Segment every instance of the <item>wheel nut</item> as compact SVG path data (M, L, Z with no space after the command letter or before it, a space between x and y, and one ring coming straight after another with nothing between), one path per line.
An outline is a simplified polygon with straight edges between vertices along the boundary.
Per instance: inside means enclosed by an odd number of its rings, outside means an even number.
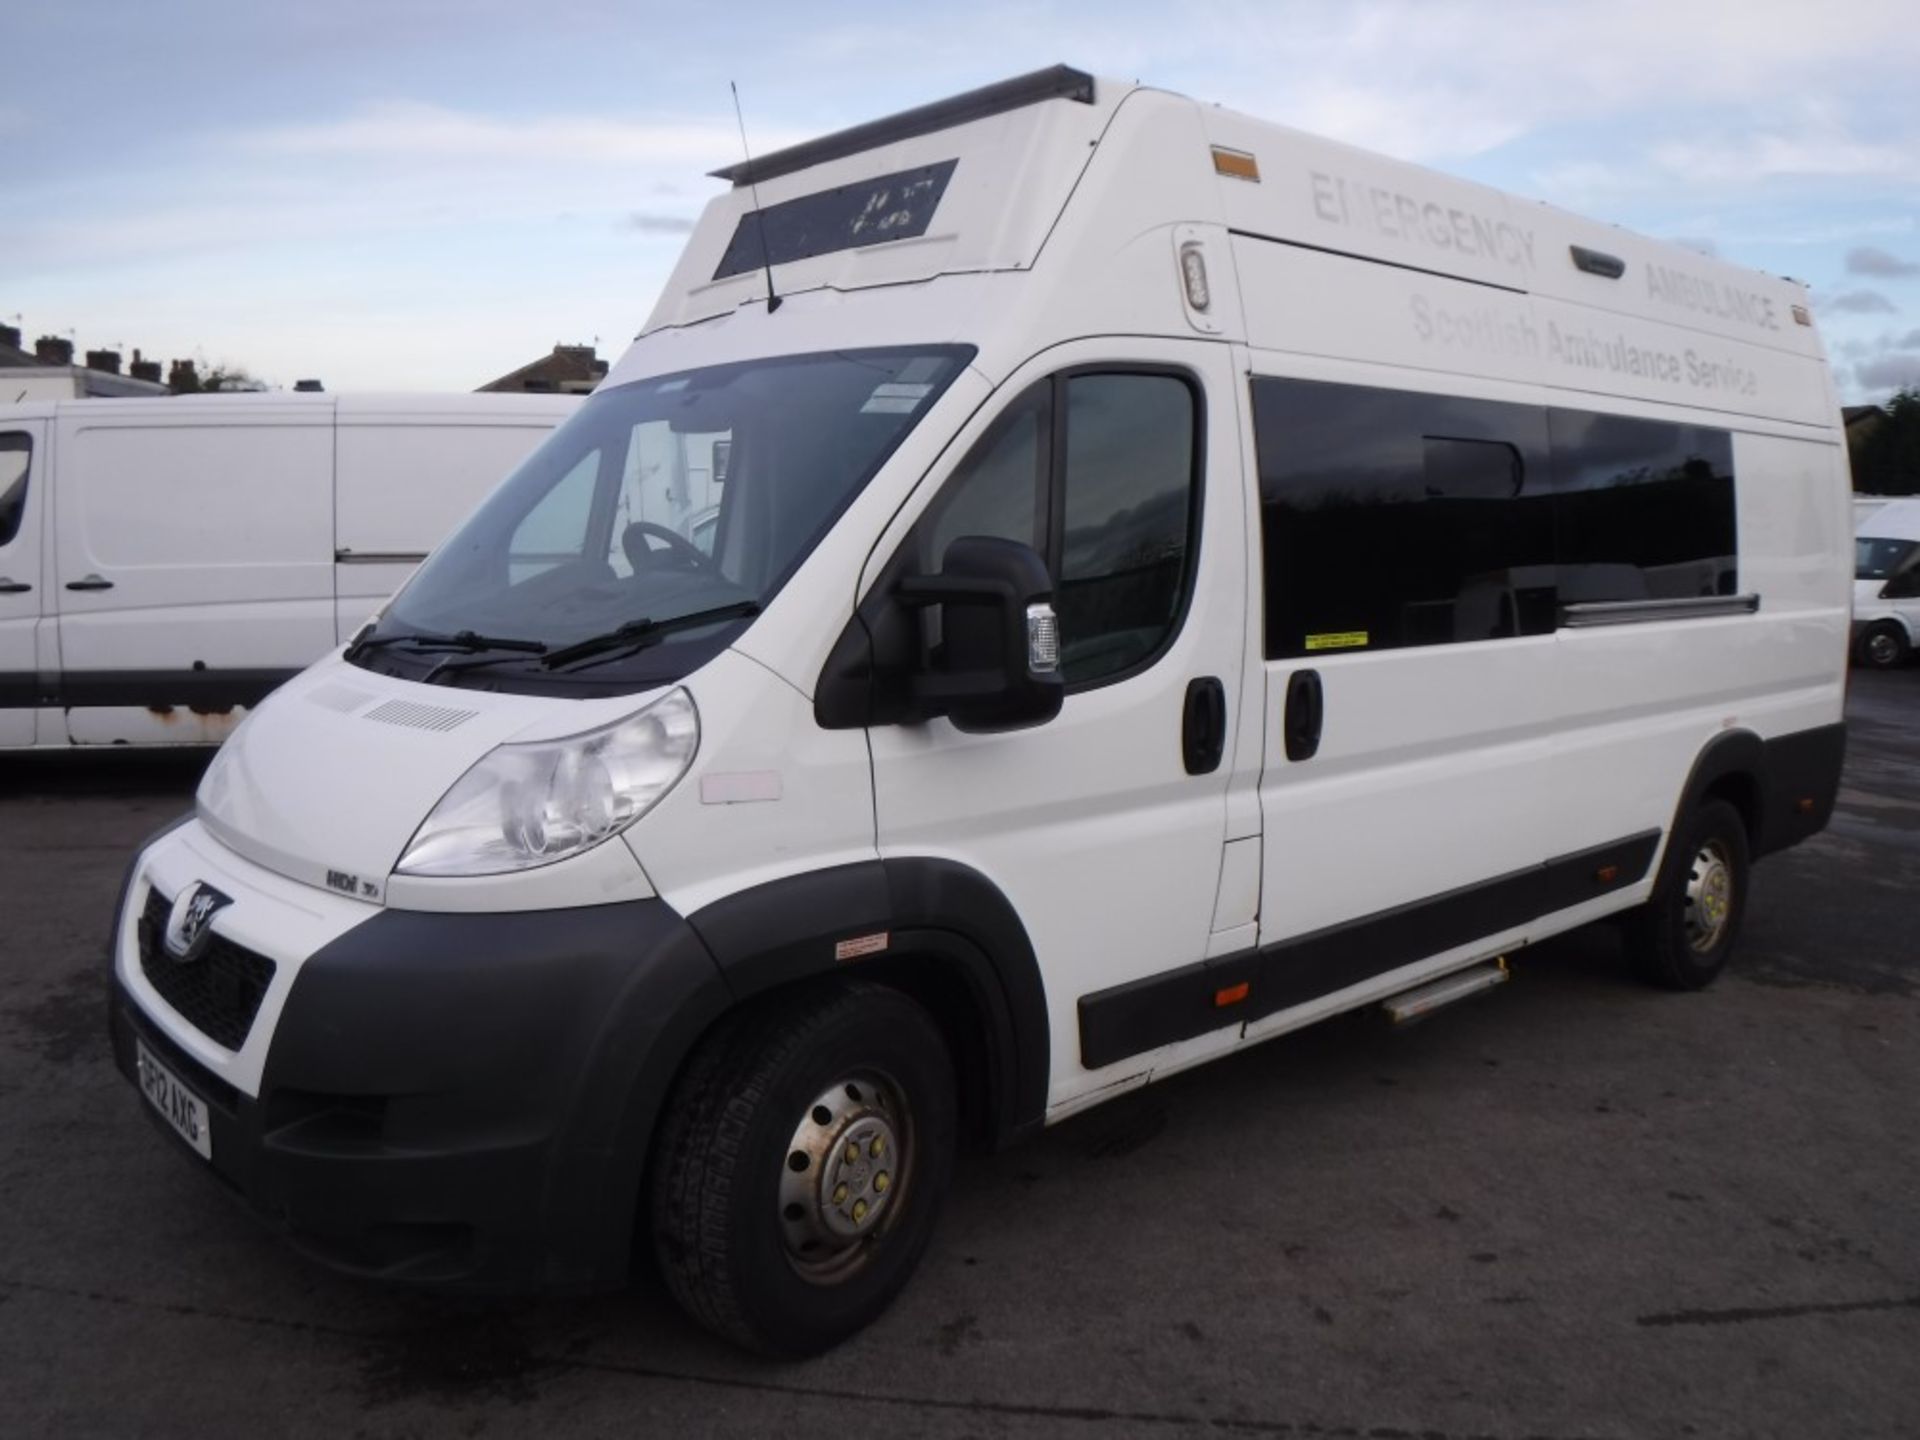
M878 1158L885 1152L885 1141L883 1136L876 1135L870 1144L869 1151L871 1157Z
M890 1179L887 1172L881 1171L874 1176L872 1187L877 1194L884 1194L889 1187Z
M852 1217L856 1224L863 1221L868 1211L867 1202L863 1199L855 1202L852 1211Z
M849 1192L847 1184L842 1181L834 1190L832 1194L832 1203L837 1206L845 1203Z
M859 1157L859 1149L857 1141L848 1141L845 1152L845 1158L850 1163L858 1162Z

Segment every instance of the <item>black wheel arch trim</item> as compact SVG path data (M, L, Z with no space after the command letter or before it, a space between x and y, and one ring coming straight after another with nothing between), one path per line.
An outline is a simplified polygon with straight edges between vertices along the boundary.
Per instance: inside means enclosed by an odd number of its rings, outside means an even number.
M1791 732L1765 740L1748 729L1731 729L1716 736L1700 750L1680 792L1668 834L1673 834L1683 818L1723 781L1734 780L1750 786L1749 805L1740 807L1748 824L1750 852L1755 859L1791 847L1827 827L1836 801L1845 748L1844 722Z
M834 973L882 979L907 960L930 959L964 983L984 1032L988 1139L1003 1146L1043 1124L1051 1055L1045 991L1031 941L1011 903L993 881L965 864L930 857L904 857L858 862L794 875L729 895L692 913L687 920L711 954L737 1003L780 986Z

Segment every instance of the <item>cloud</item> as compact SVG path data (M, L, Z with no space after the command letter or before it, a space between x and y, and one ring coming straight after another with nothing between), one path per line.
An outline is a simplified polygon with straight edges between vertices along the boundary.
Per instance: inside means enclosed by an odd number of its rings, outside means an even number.
M1817 307L1826 312L1841 314L1864 314L1897 313L1897 307L1882 294L1871 290L1855 290L1838 294L1815 301Z
M556 165L661 164L710 167L729 162L738 149L738 133L719 121L659 121L591 115L554 114L515 118L493 116L406 100L370 105L346 117L317 124L279 127L240 138L239 147L257 153L280 156L374 157L409 164L422 160L457 161L537 161ZM784 142L770 137L769 149Z
M1873 391L1920 388L1920 352L1889 355L1855 366L1855 382L1864 390Z
M1920 263L1904 260L1884 250L1869 245L1850 249L1845 258L1846 273L1887 278L1901 278L1920 275Z
M660 235L675 236L689 234L695 227L696 221L688 217L637 212L625 216L621 228L646 235Z

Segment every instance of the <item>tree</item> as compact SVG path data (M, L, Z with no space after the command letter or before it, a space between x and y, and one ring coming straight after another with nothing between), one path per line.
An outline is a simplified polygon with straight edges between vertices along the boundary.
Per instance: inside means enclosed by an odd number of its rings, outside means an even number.
M1854 490L1863 493L1887 495L1920 494L1920 389L1906 388L1896 393L1885 405L1887 417L1866 436L1851 455Z
M222 362L212 366L200 380L201 393L262 392L269 387L242 367Z

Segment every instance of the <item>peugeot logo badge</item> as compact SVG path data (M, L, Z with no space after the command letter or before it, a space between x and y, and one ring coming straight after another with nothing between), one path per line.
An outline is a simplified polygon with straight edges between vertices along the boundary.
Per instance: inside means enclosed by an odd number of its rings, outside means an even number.
M208 885L201 883L181 891L173 903L165 933L165 948L178 963L187 964L197 961L204 955L212 935L211 920L219 910L232 903L231 898Z

